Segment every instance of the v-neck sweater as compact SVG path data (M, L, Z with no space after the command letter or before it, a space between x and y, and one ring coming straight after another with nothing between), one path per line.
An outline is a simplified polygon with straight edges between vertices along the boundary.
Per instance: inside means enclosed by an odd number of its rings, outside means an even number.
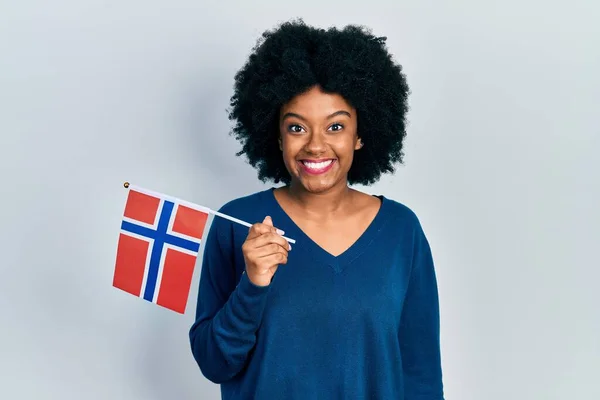
M251 223L262 221L267 214L272 217L274 225L295 241L286 264L280 265L268 287L252 284L246 273L242 247L248 233L248 228L224 218L214 217L204 244L195 321L189 331L192 353L203 375L210 381L221 384L222 400L315 400L358 399L443 400L438 293L432 252L419 220L414 212L405 205L380 195L380 209L363 234L342 254L335 256L327 252L302 231L280 206L274 195L274 187L230 201L218 211Z

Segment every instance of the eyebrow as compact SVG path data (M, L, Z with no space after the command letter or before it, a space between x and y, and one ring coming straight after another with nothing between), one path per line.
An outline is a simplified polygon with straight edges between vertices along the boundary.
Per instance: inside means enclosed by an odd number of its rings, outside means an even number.
M326 119L330 119L339 115L345 115L351 118L351 114L347 111L343 110L339 110L327 116ZM296 113L288 112L282 116L282 121L286 119L287 118L294 117L304 121L306 121L306 119L302 116Z

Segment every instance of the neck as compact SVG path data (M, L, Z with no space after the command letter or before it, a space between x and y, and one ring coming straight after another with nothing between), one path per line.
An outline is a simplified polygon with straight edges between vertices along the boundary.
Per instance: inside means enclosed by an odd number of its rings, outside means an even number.
M287 190L290 198L300 207L306 212L315 216L324 218L341 211L348 203L351 191L346 182L344 181L324 192L314 193L307 190L298 182L291 182Z

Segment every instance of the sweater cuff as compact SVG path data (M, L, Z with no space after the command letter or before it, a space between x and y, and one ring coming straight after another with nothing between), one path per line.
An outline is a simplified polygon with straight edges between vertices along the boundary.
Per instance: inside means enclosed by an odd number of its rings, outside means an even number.
M260 297L266 295L269 291L271 285L265 286L259 286L254 284L249 278L245 271L244 271L241 276L240 280L238 284L238 291L240 295L245 298L250 297Z

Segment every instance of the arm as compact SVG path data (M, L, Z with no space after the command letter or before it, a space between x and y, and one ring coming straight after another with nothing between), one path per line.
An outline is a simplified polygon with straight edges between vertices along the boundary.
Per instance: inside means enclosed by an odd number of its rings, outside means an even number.
M406 400L443 400L443 389L441 363L440 338L439 306L436 276L430 246L419 224L414 234L413 261L400 324L399 338L402 354Z
M234 259L235 250L233 239L232 225L229 221L219 218L214 218L205 245L197 302L196 319L189 332L192 353L204 376L215 383L221 383L234 377L245 365L249 353L255 345L256 333L261 321L269 287L260 287L253 284L244 272L237 286Z

